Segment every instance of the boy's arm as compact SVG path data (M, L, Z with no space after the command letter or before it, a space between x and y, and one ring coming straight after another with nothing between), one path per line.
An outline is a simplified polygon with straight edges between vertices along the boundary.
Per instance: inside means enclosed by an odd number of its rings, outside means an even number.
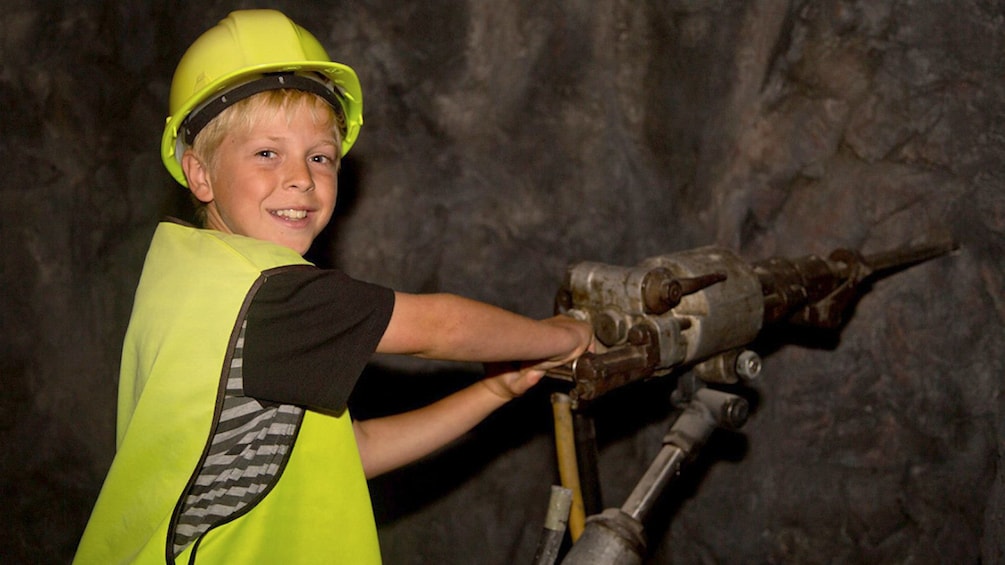
M538 321L480 302L449 294L429 294L419 295L396 292L394 309L388 326L377 348L380 353L405 354L434 359L461 361L494 362L501 361L534 361L537 369L546 369L566 363L576 358L586 351L592 342L593 333L590 325L565 316L560 316Z
M590 325L566 316L537 321L487 304L448 294L418 295L396 293L394 309L388 327L377 348L380 353L407 354L434 359L486 362L490 377L425 407L397 415L354 422L354 429L365 473L370 478L412 462L431 453L467 432L492 412L513 398L522 394L540 380L548 369L571 361L592 347L593 333ZM503 361L520 361L519 370L508 364L490 364Z
M525 390L542 377L543 371L524 371L520 374L513 373L483 380L431 404L412 411L389 416L352 422L365 474L368 479L408 464L430 454L465 434L492 412L506 403L511 398L502 396L486 385L491 381L506 377L515 378L523 382Z

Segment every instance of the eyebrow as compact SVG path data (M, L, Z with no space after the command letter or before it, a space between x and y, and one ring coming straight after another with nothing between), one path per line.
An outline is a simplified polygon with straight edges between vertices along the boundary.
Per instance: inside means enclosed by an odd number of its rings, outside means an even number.
M250 134L245 136L246 139L245 143L254 143L263 140L271 142L282 142L288 140L290 136L276 135L256 135ZM340 144L332 137L326 137L315 144L318 145L330 145L336 147Z

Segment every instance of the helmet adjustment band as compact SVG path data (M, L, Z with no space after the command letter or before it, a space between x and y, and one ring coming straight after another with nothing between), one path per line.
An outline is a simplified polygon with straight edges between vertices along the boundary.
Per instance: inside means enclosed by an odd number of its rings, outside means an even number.
M320 97L333 107L336 112L344 117L342 105L339 95L333 89L326 86L320 81L290 72L265 74L261 77L238 86L214 97L200 108L192 112L181 124L181 132L184 143L191 146L195 138L210 121L231 105L259 93L271 90L294 89L309 92Z

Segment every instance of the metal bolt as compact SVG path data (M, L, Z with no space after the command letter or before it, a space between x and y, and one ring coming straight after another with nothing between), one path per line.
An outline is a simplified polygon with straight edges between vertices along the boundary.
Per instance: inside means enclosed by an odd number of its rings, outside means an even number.
M744 398L733 398L728 401L722 406L721 421L726 428L733 429L740 429L746 422L749 415L749 404Z
M615 312L605 311L596 315L594 319L594 324L595 333L599 341L609 347L619 344L627 337L628 329L624 317Z
M762 367L762 361L760 357L755 351L745 350L738 354L735 365L735 370L738 376L747 381L755 380L760 374Z

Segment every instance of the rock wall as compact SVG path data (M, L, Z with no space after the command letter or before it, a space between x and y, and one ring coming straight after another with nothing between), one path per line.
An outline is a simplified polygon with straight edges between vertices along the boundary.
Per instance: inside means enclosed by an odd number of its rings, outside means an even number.
M840 335L764 343L765 375L750 394L756 408L742 433L720 433L674 485L649 528L653 563L1001 562L1005 547L1005 478L1000 467L1005 430L1002 393L1005 376L1005 197L1004 8L1000 2L931 0L717 0L537 2L519 0L415 2L272 2L317 35L336 59L357 68L364 86L366 126L343 172L338 217L313 254L357 276L408 291L457 292L538 317L547 316L566 265L583 259L632 266L644 258L708 244L728 246L749 260L827 252L839 246L873 252L929 237L954 237L960 251L874 284ZM113 454L116 363L146 245L159 217L189 217L187 198L160 166L158 151L171 72L188 43L242 2L35 2L0 0L0 164L0 281L5 289L0 316L0 437L8 449L0 468L6 527L0 528L0 555L5 563L63 563L70 558ZM423 462L372 482L387 563L528 563L540 532L549 485L556 481L546 389L508 405L460 443ZM671 378L633 387L597 408L604 503L618 507L656 451L669 422ZM407 408L477 378L477 368L381 359L367 373L354 401L359 416Z

